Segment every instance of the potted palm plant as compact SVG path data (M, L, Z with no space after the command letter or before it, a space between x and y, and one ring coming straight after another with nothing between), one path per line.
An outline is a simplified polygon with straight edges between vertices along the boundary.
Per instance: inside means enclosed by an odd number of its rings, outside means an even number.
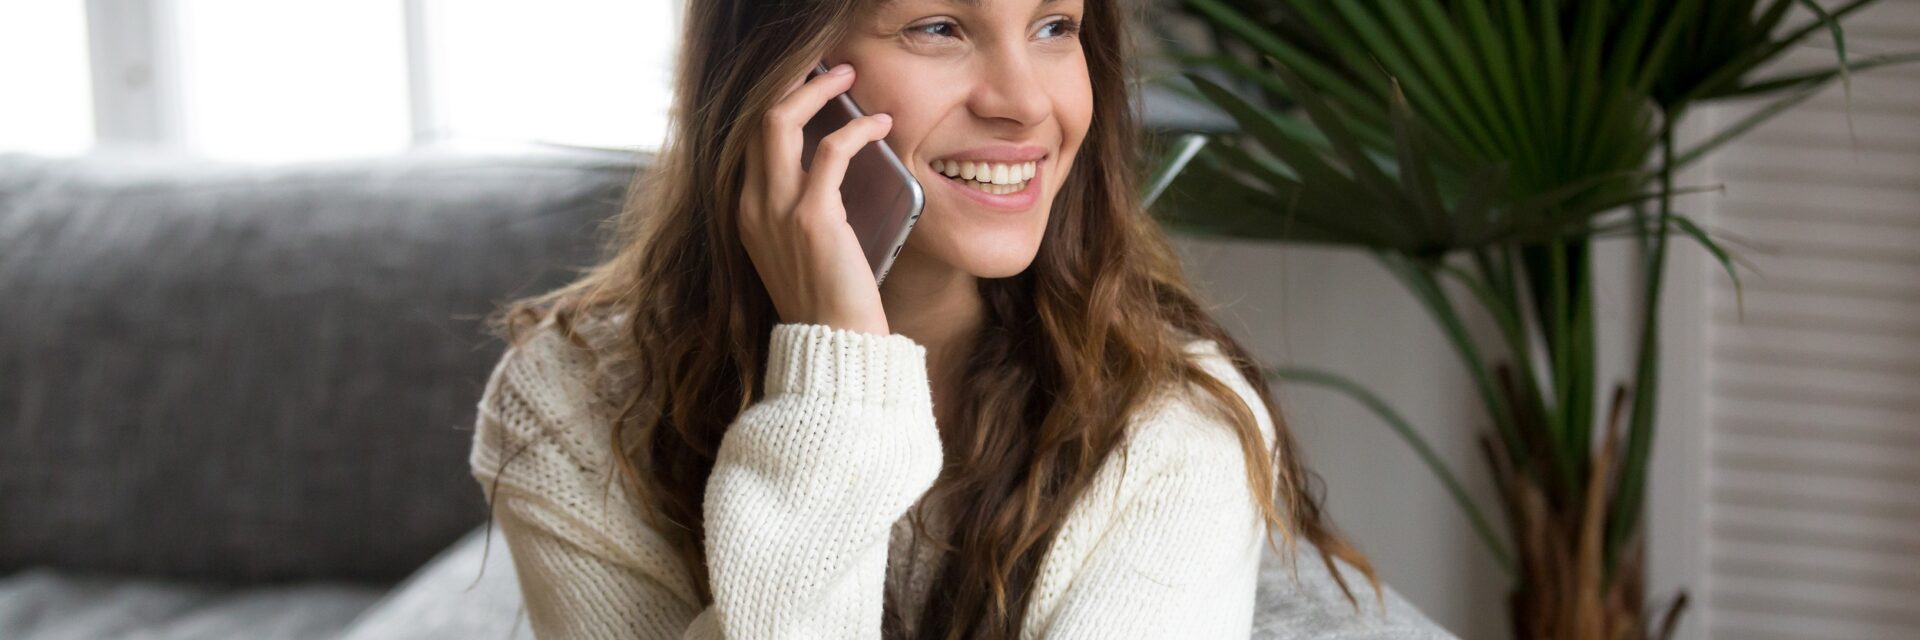
M1643 511L1662 348L1656 331L1669 237L1676 232L1705 246L1739 287L1736 256L1673 205L1676 172L1853 71L1920 58L1913 54L1848 59L1842 21L1875 0L1852 0L1829 9L1808 0L1181 0L1180 11L1201 19L1213 35L1212 47L1175 48L1169 55L1187 70L1174 85L1220 108L1239 126L1236 132L1182 147L1150 182L1156 214L1184 233L1340 246L1367 251L1401 281L1440 325L1472 379L1492 424L1480 441L1500 497L1498 525L1402 416L1355 381L1315 368L1276 368L1275 378L1332 387L1361 401L1398 432L1445 485L1511 583L1511 627L1515 638L1666 638L1685 605L1684 592L1652 611L1645 605ZM1592 242L1616 234L1637 237L1645 258L1632 379L1612 386L1602 407L1596 361ZM1677 147L1675 129L1695 107L1730 99L1764 100L1766 105L1690 147ZM1789 48L1815 37L1830 38L1838 61L1823 69L1773 75L1766 68ZM1498 339L1483 344L1470 337L1461 312L1468 303L1482 308L1498 324ZM1467 294L1449 294L1447 279Z

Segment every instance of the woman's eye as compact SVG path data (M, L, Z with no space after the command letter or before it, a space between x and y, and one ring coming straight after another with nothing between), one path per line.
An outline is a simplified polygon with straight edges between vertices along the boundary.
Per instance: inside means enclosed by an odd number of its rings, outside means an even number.
M920 25L910 28L910 32L917 35L928 35L938 38L951 37L955 34L956 24L944 21Z
M909 27L907 32L913 35L941 39L958 37L958 25L950 21L942 21ZM1042 30L1042 37L1049 38L1063 38L1075 36L1079 31L1079 23L1071 18L1062 18L1046 24Z
M1079 27L1078 22L1070 18L1064 18L1048 23L1046 26L1054 29L1051 37L1060 37L1058 38L1070 37L1078 33Z

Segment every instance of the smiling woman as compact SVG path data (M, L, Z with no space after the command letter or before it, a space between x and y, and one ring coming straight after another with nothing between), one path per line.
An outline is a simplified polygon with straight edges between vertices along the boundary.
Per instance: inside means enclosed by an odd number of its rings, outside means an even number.
M1094 0L707 1L689 3L669 144L635 188L604 262L569 286L506 306L492 318L510 345L484 390L471 461L513 552L531 622L542 636L682 638L1247 638L1251 624L1262 547L1300 549L1372 582L1371 568L1324 520L1291 435L1248 353L1210 317L1188 285L1164 236L1137 202L1136 126L1128 93L1132 71L1123 3ZM883 289L875 283L837 193L850 155L883 137L927 188L927 205ZM869 112L822 140L809 173L801 168L802 124L843 91ZM1375 594L1343 581L1350 617ZM838 70L809 79L805 73L822 59Z

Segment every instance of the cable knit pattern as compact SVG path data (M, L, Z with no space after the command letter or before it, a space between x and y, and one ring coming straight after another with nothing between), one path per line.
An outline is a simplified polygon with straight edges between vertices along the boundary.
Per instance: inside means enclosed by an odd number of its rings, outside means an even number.
M773 329L765 398L746 409L726 431L705 494L706 549L715 602L703 609L694 598L691 579L618 478L607 435L617 398L610 389L588 388L593 355L561 337L550 321L496 364L482 396L471 460L474 476L496 505L496 516L512 552L532 627L542 638L880 638L884 589L898 589L913 621L941 558L915 544L907 516L941 472L942 454L927 377L925 348L904 336L866 334L819 325L781 324ZM1264 530L1249 492L1239 442L1224 421L1178 394L1165 394L1129 423L1130 444L1098 470L1090 492L1072 507L1040 570L1021 638L1246 638L1250 633ZM1228 384L1252 407L1270 444L1273 424L1251 388L1207 340L1188 346L1205 370ZM938 536L949 526L937 513L925 513Z
M814 325L782 324L773 329L765 399L747 409L725 434L705 493L706 548L714 587L715 615L726 638L878 638L890 528L933 483L942 465L942 450L931 407L924 348L902 335L881 336Z

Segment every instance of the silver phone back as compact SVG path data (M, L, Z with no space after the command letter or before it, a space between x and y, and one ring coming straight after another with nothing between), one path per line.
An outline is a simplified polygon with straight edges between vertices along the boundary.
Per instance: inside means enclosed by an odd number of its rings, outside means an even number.
M923 187L885 141L879 140L864 146L850 161L840 189L849 224L853 228L871 267L877 283L882 283L923 209L925 198ZM841 94L828 103L806 126L802 164L810 170L819 141L857 117L865 115L847 94ZM821 64L815 71L823 74L827 69Z

